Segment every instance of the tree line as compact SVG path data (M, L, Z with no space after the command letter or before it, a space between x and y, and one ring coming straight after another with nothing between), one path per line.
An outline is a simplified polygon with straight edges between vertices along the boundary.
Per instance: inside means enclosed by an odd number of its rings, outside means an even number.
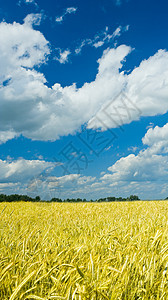
M16 202L20 201L31 202L106 202L125 201L135 201L140 200L138 196L134 195L130 195L130 197L124 198L120 197L116 198L117 197L111 197L101 198L94 200L90 199L89 201L84 198L85 199L79 198L66 198L68 199L55 198L55 197L50 200L46 201L45 200L41 200L40 196L35 196L37 197L33 198L27 195L22 195L14 194L10 195L0 194L0 202Z

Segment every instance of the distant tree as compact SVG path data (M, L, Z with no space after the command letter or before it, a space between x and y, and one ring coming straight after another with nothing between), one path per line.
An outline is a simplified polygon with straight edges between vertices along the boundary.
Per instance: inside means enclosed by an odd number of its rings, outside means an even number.
M51 202L62 202L62 199L58 198L53 198L52 197Z
M138 196L136 195L130 195L129 200L132 201L140 200Z
M74 198L72 198L71 197L70 202L76 202L78 201Z
M23 195L13 194L6 196L8 195L1 194L0 197L0 202L4 202L5 201L10 202L25 201L33 201L36 200L26 195Z
M7 201L7 196L4 194L0 194L0 202L4 202Z
M34 199L26 195L15 195L18 197L18 201L27 201L25 202L31 201L32 202L37 201L36 198ZM38 197L38 196L37 195L37 197Z
M0 202L12 202L23 201L38 202L43 200L40 200L40 196L36 196L35 198L32 198L27 195L23 195L13 194L10 195L0 194ZM133 201L140 200L138 196L134 195L130 195L130 197L126 198L119 197L119 198L114 197L100 198L95 200L95 202L102 202L125 201ZM55 198L55 197L50 200L52 202L73 202L77 203L80 202L84 202L88 201L84 198L85 199L77 198L78 199L72 198L68 198L63 200L59 198ZM94 202L91 198L90 202ZM168 196L167 198L164 200L168 200ZM42 202L46 202L45 200Z
M35 201L40 201L40 199L41 201L40 196L36 196L35 199Z
M95 201L97 202L104 202L108 199L106 198L99 198L99 199Z
M54 202L62 202L62 199L58 198L52 198L51 201Z
M77 202L82 202L82 199L81 198L77 198L76 201Z
M107 197L107 201L110 202L116 201L116 198L114 197Z
M73 198L69 199L71 198L67 198L67 199L63 201L68 202L77 202L77 199Z

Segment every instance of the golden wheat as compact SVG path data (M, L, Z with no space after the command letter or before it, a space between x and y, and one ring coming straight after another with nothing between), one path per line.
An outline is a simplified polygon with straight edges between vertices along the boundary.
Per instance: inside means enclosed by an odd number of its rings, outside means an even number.
M35 299L39 300L62 299L69 300L102 299L136 299L168 299L168 202L164 201L140 202L94 203L0 203L0 300L18 300Z

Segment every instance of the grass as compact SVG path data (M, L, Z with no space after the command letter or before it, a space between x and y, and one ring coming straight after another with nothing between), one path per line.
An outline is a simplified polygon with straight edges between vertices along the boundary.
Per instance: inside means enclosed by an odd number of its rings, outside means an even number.
M0 203L0 299L4 300L29 299L47 300L52 299L72 299L76 300L95 299L136 299L168 299L168 202L162 201L138 202L98 203L22 203Z

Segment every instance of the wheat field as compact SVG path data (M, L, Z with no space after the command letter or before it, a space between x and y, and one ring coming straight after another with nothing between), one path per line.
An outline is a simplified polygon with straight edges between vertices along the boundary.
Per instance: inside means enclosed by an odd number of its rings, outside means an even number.
M0 300L29 299L45 300L54 299L92 299L168 299L168 277L167 273L168 261L168 202L164 201L136 202L98 203L31 203L27 202L9 203L0 203Z

